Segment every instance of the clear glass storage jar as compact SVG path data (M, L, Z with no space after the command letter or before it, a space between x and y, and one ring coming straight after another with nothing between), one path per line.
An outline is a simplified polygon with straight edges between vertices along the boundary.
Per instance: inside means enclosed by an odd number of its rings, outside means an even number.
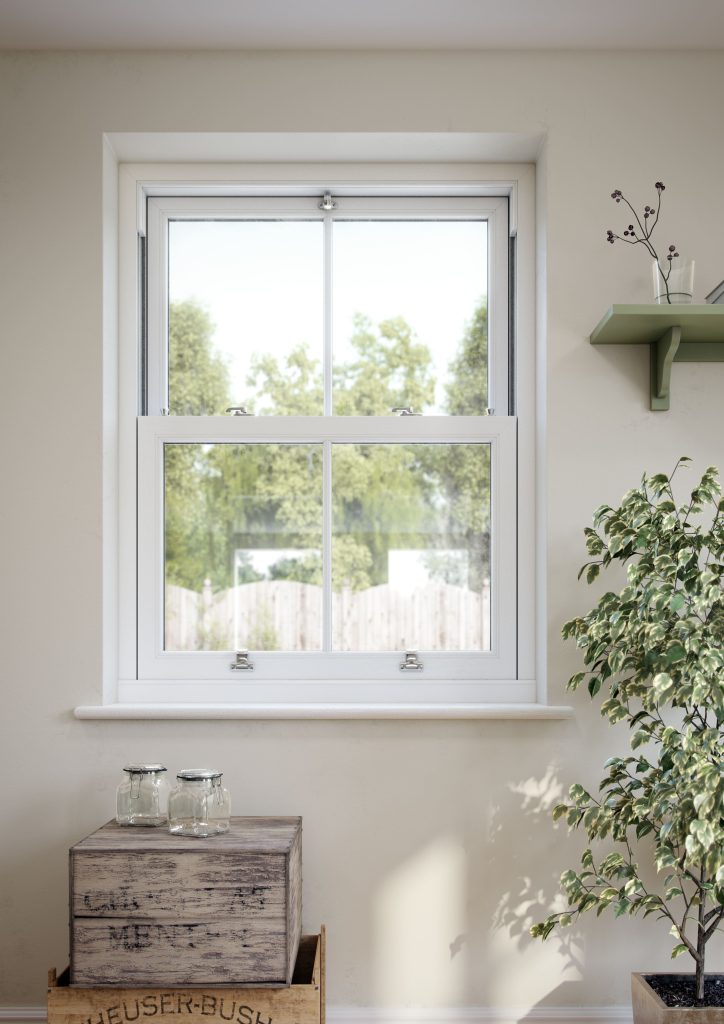
M168 816L168 803L170 787L165 777L166 767L159 764L129 764L124 767L125 778L117 788L116 819L120 825L151 826L160 826L166 824Z
M210 769L188 769L177 773L177 784L169 798L169 830L172 834L185 836L206 837L228 831L231 811L229 791L221 785L222 771Z

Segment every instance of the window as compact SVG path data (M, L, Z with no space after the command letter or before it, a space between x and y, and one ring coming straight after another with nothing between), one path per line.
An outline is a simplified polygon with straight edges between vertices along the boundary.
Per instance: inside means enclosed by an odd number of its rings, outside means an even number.
M256 195L145 194L145 238L138 252L145 305L134 380L121 369L121 415L128 433L132 405L136 445L121 457L121 645L133 635L135 656L121 650L120 703L163 702L295 707L511 704L536 701L528 635L521 640L521 571L532 577L529 509L520 515L521 472L529 474L530 441L520 467L520 415L530 431L533 411L516 409L518 353L511 327L509 196L472 194L362 195L307 185L298 194ZM521 544L519 519L529 533Z

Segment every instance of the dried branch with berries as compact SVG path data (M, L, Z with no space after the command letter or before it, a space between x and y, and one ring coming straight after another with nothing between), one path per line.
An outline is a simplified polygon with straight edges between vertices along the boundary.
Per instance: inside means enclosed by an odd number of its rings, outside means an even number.
M622 191L617 189L612 192L611 196L617 204L624 203L630 210L635 222L629 224L621 236L610 229L607 232L607 241L612 244L617 240L632 245L642 244L657 263L660 276L668 304L672 301L668 284L672 268L673 259L679 256L676 245L669 245L667 254L663 262L650 239L658 222L661 206L661 198L666 185L659 181L654 184L657 192L657 204L655 208L646 204L644 208L642 217L640 217L628 199L623 195Z

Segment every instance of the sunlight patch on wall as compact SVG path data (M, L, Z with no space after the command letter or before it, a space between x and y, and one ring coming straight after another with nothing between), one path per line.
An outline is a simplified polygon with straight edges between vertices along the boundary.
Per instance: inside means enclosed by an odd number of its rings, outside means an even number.
M374 1003L381 1007L402 1004L413 1006L451 1006L464 1000L467 976L466 917L467 867L466 855L461 841L452 837L440 837L402 864L381 886L374 903Z

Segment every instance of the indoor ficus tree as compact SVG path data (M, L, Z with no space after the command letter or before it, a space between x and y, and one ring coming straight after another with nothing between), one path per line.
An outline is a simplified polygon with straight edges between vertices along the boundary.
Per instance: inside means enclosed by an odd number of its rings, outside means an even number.
M689 952L695 963L696 1002L703 1003L706 946L724 920L724 510L717 470L709 467L685 504L676 505L671 475L644 476L640 486L625 495L619 507L601 506L585 533L590 560L581 570L590 583L615 562L626 565L627 584L620 593L606 592L589 613L564 624L563 637L574 638L583 655L585 670L574 674L567 685L572 691L585 683L592 698L602 694L601 713L612 723L628 723L632 755L608 759L597 797L578 784L571 786L567 802L554 807L554 818L565 818L570 828L584 830L590 843L604 842L601 856L586 848L579 869L566 870L560 879L569 907L532 927L532 935L546 938L557 925L569 925L585 912L652 915L667 921L675 941L672 957ZM652 845L659 884L650 887L636 857L638 852L647 858Z

